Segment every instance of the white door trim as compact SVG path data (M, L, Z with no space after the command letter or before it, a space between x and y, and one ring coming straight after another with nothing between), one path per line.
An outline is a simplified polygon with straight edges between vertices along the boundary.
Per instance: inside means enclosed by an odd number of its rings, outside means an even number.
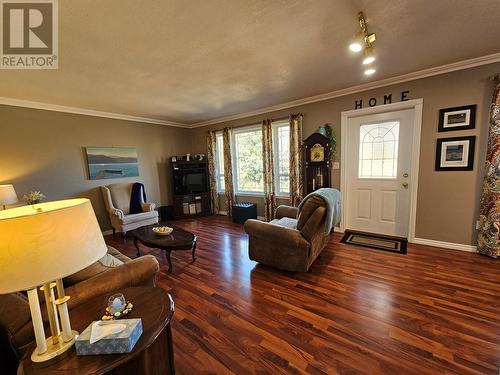
M414 109L414 119L411 166L412 176L412 181L410 191L410 212L408 238L408 242L414 242L415 238L416 212L418 184L419 167L420 145L423 104L423 99L421 98L401 102L354 110L341 112L341 190L343 202L342 215L340 226L340 230L344 233L345 227L346 214L349 200L349 195L347 189L347 181L346 174L349 167L347 157L347 128L349 118L380 113L410 109Z

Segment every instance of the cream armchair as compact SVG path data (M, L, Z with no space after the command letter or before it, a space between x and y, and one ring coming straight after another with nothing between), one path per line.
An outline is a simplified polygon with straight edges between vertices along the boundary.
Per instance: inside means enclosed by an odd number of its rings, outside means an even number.
M153 203L141 202L143 212L135 214L130 214L129 212L131 192L133 183L118 183L100 187L101 188L104 200L110 219L113 230L113 235L115 235L116 231L121 232L125 241L126 232L142 226L154 224L158 223L158 213L155 209L156 205Z

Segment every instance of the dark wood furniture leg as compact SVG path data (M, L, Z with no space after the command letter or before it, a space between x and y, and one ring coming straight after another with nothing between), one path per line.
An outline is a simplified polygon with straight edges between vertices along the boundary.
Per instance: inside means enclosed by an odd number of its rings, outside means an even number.
M123 232L122 235L123 243L126 243L126 233L128 232Z
M114 228L112 229L113 233L113 238L116 238L116 229Z
M192 257L193 261L195 261L197 257L195 256L196 244L196 238L193 242L192 251Z
M169 267L167 272L170 273L172 272L172 264L170 255L171 251L169 250L165 250L166 257Z
M141 256L140 251L139 245L138 241L139 243L138 239L134 237L134 240L133 241L135 246L137 250L137 257L140 257Z

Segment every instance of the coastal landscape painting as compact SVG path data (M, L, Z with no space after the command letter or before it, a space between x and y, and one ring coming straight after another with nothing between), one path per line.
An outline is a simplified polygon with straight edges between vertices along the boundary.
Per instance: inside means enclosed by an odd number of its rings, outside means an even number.
M133 177L139 176L137 151L135 147L86 147L86 152L89 172L89 176L91 180L116 178Z

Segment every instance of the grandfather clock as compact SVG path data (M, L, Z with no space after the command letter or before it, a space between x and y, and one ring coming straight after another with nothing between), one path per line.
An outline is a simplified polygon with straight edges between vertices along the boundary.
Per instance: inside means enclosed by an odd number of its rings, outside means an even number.
M305 194L308 194L320 188L331 187L330 164L330 142L328 138L319 133L314 133L303 141L304 180L304 184Z

